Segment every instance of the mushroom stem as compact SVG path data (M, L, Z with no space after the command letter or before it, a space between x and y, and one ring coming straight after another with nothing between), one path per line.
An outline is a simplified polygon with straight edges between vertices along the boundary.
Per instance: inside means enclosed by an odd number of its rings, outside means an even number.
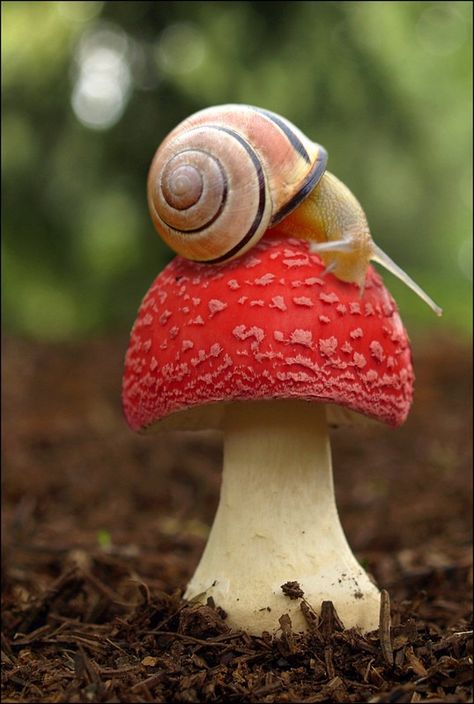
M317 612L323 600L331 600L345 626L367 631L378 628L380 601L380 594L352 553L341 527L335 501L329 438L324 405L294 400L228 404L224 419L224 463L220 502L204 553L184 596L204 603L209 596L227 612L229 625L260 635L264 629L273 633L279 626L278 618L284 613L290 614L294 630L303 631L307 625L300 608L300 599L291 600L282 593L281 586L288 581L298 581L306 599Z

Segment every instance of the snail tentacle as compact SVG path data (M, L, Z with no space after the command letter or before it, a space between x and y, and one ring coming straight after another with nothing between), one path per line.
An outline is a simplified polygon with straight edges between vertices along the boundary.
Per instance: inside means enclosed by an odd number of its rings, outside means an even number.
M423 300L434 312L438 316L442 315L443 311L413 279L403 270L379 247L374 242L373 247L373 253L371 259L381 265L387 270L398 278Z
M342 239L338 240L324 242L310 242L310 250L315 253L324 252L332 252L330 251L339 252L351 252L357 250L357 242L352 239Z

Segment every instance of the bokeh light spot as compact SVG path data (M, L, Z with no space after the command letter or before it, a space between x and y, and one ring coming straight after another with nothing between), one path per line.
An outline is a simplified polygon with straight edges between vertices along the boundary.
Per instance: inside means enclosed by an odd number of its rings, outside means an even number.
M93 31L84 35L80 42L76 53L77 77L72 93L71 102L75 115L82 124L94 129L107 129L117 123L124 111L130 96L132 82L128 56L128 42L124 33L114 29L108 28Z
M454 52L462 46L467 36L467 29L465 21L461 14L455 8L448 6L452 3L438 3L423 11L417 23L416 30L419 43L426 52L440 56L446 56Z
M194 25L186 23L176 23L167 27L161 34L155 47L155 58L159 68L166 72L173 74L186 74L198 68L202 63L205 57L205 42L201 33Z

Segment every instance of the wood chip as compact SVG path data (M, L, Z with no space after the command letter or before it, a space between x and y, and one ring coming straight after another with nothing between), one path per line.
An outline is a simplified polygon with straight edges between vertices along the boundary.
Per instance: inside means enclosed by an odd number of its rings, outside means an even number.
M391 641L390 627L391 623L390 604L390 598L388 592L385 590L381 590L380 616L379 627L379 636L382 653L385 661L390 667L393 666L393 653Z
M418 676L423 677L427 676L428 672L419 658L415 654L411 645L405 649L405 655L410 665L413 670Z

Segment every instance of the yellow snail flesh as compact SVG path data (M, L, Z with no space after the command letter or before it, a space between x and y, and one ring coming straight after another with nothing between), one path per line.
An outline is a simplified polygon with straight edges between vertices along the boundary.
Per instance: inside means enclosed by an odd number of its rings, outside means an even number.
M424 291L373 242L365 214L359 202L347 187L326 169L327 153L322 146L310 140L288 120L272 112L251 106L230 104L205 109L185 119L165 139L156 152L148 175L148 204L155 228L167 244L180 256L203 263L220 263L240 256L250 248L270 229L283 235L310 240L312 251L319 255L330 272L343 281L358 284L362 293L370 260L379 263L405 283L440 316L443 311Z

